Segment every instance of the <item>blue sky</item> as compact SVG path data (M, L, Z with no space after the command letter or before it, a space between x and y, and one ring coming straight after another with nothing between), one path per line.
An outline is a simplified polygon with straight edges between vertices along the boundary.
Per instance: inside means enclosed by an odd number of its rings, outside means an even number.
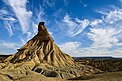
M63 52L67 53L72 56L105 56L122 57L122 0L100 0L102 1L96 0L0 0L0 54L12 54L16 53L16 49L21 47L23 45L37 33L37 27L39 22L42 21L46 22L45 24L48 30L55 41L56 44L61 48Z

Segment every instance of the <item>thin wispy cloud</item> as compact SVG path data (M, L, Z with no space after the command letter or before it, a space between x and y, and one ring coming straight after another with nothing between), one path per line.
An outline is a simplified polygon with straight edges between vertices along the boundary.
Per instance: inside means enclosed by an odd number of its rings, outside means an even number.
M20 44L15 43L11 42L7 42L7 41L0 40L0 45L1 43L0 48L1 48L0 53L5 54L13 54L15 50L16 52L17 48L21 47L20 46ZM7 51L4 50L5 48L6 50Z
M26 41L25 42L31 38L37 33L37 29L38 23L40 20L41 22L43 18L42 18L44 14L44 10L43 12L44 9L40 6L42 5L38 5L41 7L39 8L35 8L34 14L36 14L36 16L32 17L33 13L32 11L28 10L27 9L27 3L30 1L26 0L22 0L18 1L14 0L3 0L3 1L7 6L11 7L10 10L10 12L5 10L1 10L0 12L2 12L0 15L4 16L0 18L3 20L5 20L5 26L9 26L7 27L6 28L10 34L10 36L11 36L15 33L11 31L15 31L12 29L17 29L13 27L16 25L14 25L15 23L13 22L18 22L20 26L17 26L22 30L20 31L19 29L15 30L18 31L18 30L23 33L20 33L25 35L23 36L27 36L22 39ZM9 17L5 18L4 15L9 15ZM12 14L14 14L14 18L13 15L10 15L11 12L14 13ZM14 23L11 23L12 22ZM31 30L32 29L34 30Z
M0 11L0 16L8 14L8 12L6 10L2 9Z
M9 17L5 18L1 17L0 19L7 21L14 21L12 22L16 21L16 19L12 17Z
M96 19L92 21L91 21L90 25L93 27L98 25L99 24L103 22L104 21L100 19Z
M2 42L1 45L5 48L10 48L16 50L16 49L18 46L18 44L9 42Z
M68 5L69 4L68 0L63 0L65 5Z
M111 11L106 15L104 19L106 22L111 24L119 20L122 20L122 9L117 9L113 11Z
M86 19L86 20L87 21L83 22L85 20L80 20L76 19L77 21L78 22L82 21L84 25L86 22L87 24L83 27L91 26L90 30L91 31L87 32L87 36L92 42L92 44L88 47L77 46L77 44L73 44L76 48L76 50L67 49L64 47L70 48L70 45L67 45L71 43L69 42L64 43L61 45L63 50L64 51L70 54L72 51L72 53L76 52L77 52L77 55L76 56L100 56L98 55L105 56L111 56L111 55L115 57L120 57L122 52L119 48L121 48L122 46L121 39L122 41L122 22L121 24L122 20L122 12L121 8L114 8L113 10L109 10L109 8L107 12L104 11L106 10L100 11L98 12L102 12L99 14L102 14L101 18L97 19L94 18L93 20ZM65 20L64 22L70 27L74 26L76 31L77 27L78 28L76 22L76 21L73 21L71 17L69 15L65 15L67 16L63 19ZM81 32L79 28L77 31L77 32L80 31L80 33L79 34L81 34ZM72 37L73 35L74 34L74 36L78 34L76 33L76 34L74 33L73 32ZM81 28L81 30L84 30L82 28ZM76 53L73 55L74 57ZM72 32L74 30L73 28ZM70 31L69 33L71 33Z
M19 41L20 39L21 44L25 44L25 42L26 42L34 36L37 32L38 22L42 20L42 16L44 15L43 8L40 7L40 10L35 10L36 18L34 17L32 17L32 13L33 15L32 11L27 10L27 6L28 0L22 0L18 1L14 0L3 0L3 2L7 5L4 5L10 7L10 8L9 12L6 8L1 8L0 11L0 18L3 22L4 20L4 24L3 24L5 28L8 32L9 37L12 37L10 36L14 35L15 32L19 31L20 35L18 35ZM18 25L14 24L16 23L20 23ZM36 20L33 20L34 19ZM17 27L19 28L16 28ZM32 29L34 30L31 30Z
M13 31L11 25L8 21L5 21L4 24L6 29L8 30L9 36L12 36L13 35Z
M117 55L120 56L122 51L120 50L118 50L118 45L120 49L121 47L122 46L120 40L121 42L121 38L118 36L122 36L122 20L121 13L122 15L121 9L116 8L115 10L112 10L106 13L106 11L103 17L102 15L101 19L97 19L92 22L91 21L91 25L94 27L91 28L89 34L88 32L88 37L89 37L92 42L93 40L93 42L90 47L86 48L84 48L88 51L90 52L88 53L96 54L97 56L97 52L98 53L102 55L111 55L115 56L114 54L115 52L117 57ZM115 49L111 50L109 49L112 49L113 48ZM83 48L82 52L84 50ZM105 11L100 11L103 12ZM86 53L85 50L84 52ZM101 14L103 14L102 12ZM113 47L117 47L115 48Z
M76 27L75 31L76 33L72 36L75 36L83 32L84 30L89 24L90 23L88 19L80 20L81 19L76 19L76 23L77 22L79 26Z
M119 42L119 40L116 35L120 33L122 31L115 30L117 29L109 28L95 28L91 29L91 32L89 33L88 34L90 38L93 42L92 46L97 48L101 47L99 48L110 48Z
M87 7L88 5L83 2L83 0L80 1L80 2L83 7Z
M73 56L76 56L81 54L80 47L81 43L79 42L70 42L72 41L64 43L63 43L60 45L59 46L63 52L64 52Z
M117 0L120 1L121 5L122 4L122 0Z
M48 7L54 7L55 5L55 0L43 0L42 3L43 1L43 5L42 6L47 8Z
M66 14L64 17L63 22L65 23L62 23L66 25L65 26L69 28L68 32L69 36L73 37L83 32L85 28L89 25L89 20L87 19L81 20L77 18L76 17L74 21L70 16L71 15Z
M4 2L12 8L12 10L16 16L21 26L21 31L22 29L23 33L26 33L28 31L29 27L30 19L32 16L32 12L27 10L26 7L27 0L22 0L18 1L14 0L4 0Z
M10 15L12 14L7 11L2 9L0 11L0 20L4 21L3 26L4 24L4 28L8 31L9 38L10 37L15 33L13 33L13 29L12 24L17 21L16 20L13 16Z

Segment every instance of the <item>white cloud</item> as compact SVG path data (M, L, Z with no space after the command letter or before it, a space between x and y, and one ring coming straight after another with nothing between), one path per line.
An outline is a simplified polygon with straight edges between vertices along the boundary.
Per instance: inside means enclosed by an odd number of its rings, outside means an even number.
M23 39L25 38L19 37L20 40L22 44L23 45L27 42Z
M101 19L105 22L111 24L114 22L119 21L117 20L122 20L122 9L115 6L114 8L108 9L97 10L96 12L97 12L103 15Z
M34 34L37 33L38 27L38 25L34 23L32 23L33 30Z
M122 9L117 9L113 11L111 11L104 17L103 17L106 22L112 24L114 22L119 21L117 20L122 20Z
M75 29L76 33L72 36L75 36L83 32L84 30L89 24L90 23L89 20L85 19L83 20L77 20L75 21L79 24L76 25L80 25Z
M85 4L84 3L83 7L87 7L89 5Z
M17 20L15 18L11 17L4 17L6 18L1 17L0 19L7 21L11 21L15 22Z
M44 7L54 7L55 5L55 1L53 0L43 0L42 2Z
M36 12L35 10L36 18L37 21L35 22L44 21L44 17L43 17L45 13L44 10L44 8L40 5L39 4L39 8L36 9L35 7Z
M75 18L75 21L73 21L73 20L67 13L64 18L64 22L68 25L65 25L70 28L71 26L72 31L68 32L72 34L69 35L75 35L75 33L79 31L82 32L82 31L79 30L81 29L77 29L79 24L77 23L81 23L81 22L85 24L86 23L88 23L83 27L87 27L88 25L93 26L90 29L90 30L87 35L88 35L89 39L93 42L92 43L89 47L81 47L80 44L72 42L67 42L63 44L60 46L63 51L73 56L109 56L118 57L122 57L122 9L121 8L117 8L110 10L108 9L107 11L103 10L105 11L100 11L103 16L99 19L94 19L90 21L87 18L86 21L87 22L82 22L86 20L82 20ZM82 30L84 30L83 28ZM75 31L76 29L76 32Z
M27 36L24 38L20 37L22 44L24 44L29 40L36 34L37 34L38 30L38 25L40 21L45 21L44 14L45 14L44 10L40 4L39 7L40 8L35 8L35 12L33 13L37 14L32 18L34 18L34 22L33 20L30 20L31 24L28 25L32 28L28 31L27 31L25 35Z
M29 28L28 24L30 23L30 19L32 15L32 12L27 10L26 7L27 0L18 0L20 1L12 0L4 0L4 1L7 5L11 6L14 13L18 19L21 26L21 28L24 34L25 33L27 32Z
M5 42L1 43L2 46L6 48L12 48L16 50L16 48L18 45L19 44L13 43L9 43L11 42L6 43L8 42Z
M118 44L120 39L120 38L117 37L121 37L122 29L122 22L121 24L122 20L122 9L120 8L116 8L113 10L107 10L107 11L103 9L104 10L98 12L103 12L100 14L105 14L100 18L102 19L96 19L93 21L92 21L90 25L94 27L90 29L90 33L88 35L93 42L94 45L101 46L106 46L111 47Z
M89 26L89 25L92 26L89 33L88 34L89 39L93 42L92 43L89 47L80 47L82 46L80 42L67 42L60 45L59 45L63 51L74 56L86 56L98 55L96 56L103 55L122 56L121 54L122 52L121 50L122 46L122 10L121 8L107 9L107 7L104 11L104 9L98 12L101 13L102 17L98 19L94 19L90 21L89 19L84 19L74 18L72 17L68 14L66 14L61 22L59 22L61 26L61 27L65 27L66 30L63 29L63 32L67 32L67 34L71 37L81 34L85 29L85 28ZM35 11L37 17L36 17L35 21L31 20L32 14L32 12L27 10L26 5L28 1L26 0L18 0L20 1L14 0L4 0L7 5L11 6L12 10L16 16L15 17L11 16L2 17L5 15L11 14L7 11L2 9L1 11L0 9L0 17L1 19L6 21L5 24L6 25L5 27L8 31L10 36L12 36L14 27L12 27L13 24L11 23L17 21L17 19L15 18L17 17L21 27L21 28L24 34L25 32L26 37L20 37L22 44L25 44L27 41L29 39L35 34L37 33L38 21L46 20L46 18L44 18L44 10L40 5L40 9L37 9L37 11ZM55 5L55 4L54 0L43 0L43 7L54 7ZM18 45L14 43L9 42L5 42L1 44L5 49L5 47L9 48L16 49ZM31 26L33 30L29 27L29 22L31 22ZM116 48L112 50L109 50L113 48L114 47L121 47L119 48L120 49ZM86 4L82 5L85 7L88 5ZM61 11L60 9L59 13ZM67 0L63 0L65 1ZM52 33L51 31L50 33Z
M90 25L92 26L89 33L88 34L89 39L93 42L90 46L90 47L83 48L82 50L82 54L91 55L89 54L96 56L104 55L105 56L112 56L116 57L118 56L122 57L121 52L122 54L122 51L120 49L121 49L122 45L121 41L119 40L121 40L122 32L122 16L121 18L122 14L122 9L116 8L118 9L107 11L109 12L100 11L103 13L101 14L105 14L100 18L102 19L95 19L93 22L92 20ZM121 48L119 49L117 48Z
M5 21L4 24L6 29L8 30L9 36L12 36L13 35L13 31L11 25L8 21Z
M19 24L22 25L18 27L18 28L20 27L22 31L22 34L21 32L19 33L24 35L20 35L22 36L20 37L25 39L21 39L22 44L25 40L26 43L27 41L28 40L34 36L37 32L38 25L37 25L40 20L41 22L43 18L42 17L44 14L43 8L40 6L40 8L38 9L35 8L36 19L34 16L33 19L35 18L34 22L31 18L32 18L32 12L27 10L27 5L26 5L28 1L29 0L18 0L20 1L12 0L2 0L8 5L6 6L10 6L11 10L12 11L10 12L5 9L0 10L1 13L0 14L1 17L0 18L5 21L6 22L4 22L6 26L4 27L9 31L9 35L12 36L14 34L13 30L17 28L15 28L16 24L13 22L19 21ZM15 14L12 15L11 12ZM16 18L18 19L15 19Z
M32 34L31 32L27 32L26 35L27 33L27 38L30 38Z
M83 7L87 7L89 5L85 4L82 0L80 2Z
M20 44L11 42L8 42L0 40L0 50L1 48L0 53L3 54L12 54L16 52L16 49L20 47Z
M118 0L120 1L121 4L122 2L122 0Z
M94 20L89 24L92 26L93 27L103 22L104 21L100 19L96 19Z
M122 57L121 53L122 55L122 49L118 49L110 50L103 48L98 48L90 47L88 48L81 48L81 52L79 56L81 57L82 56L107 56L118 57Z
M103 47L92 47L94 46L88 47L84 47L86 48L79 46L82 44L79 42L66 42L60 45L59 46L63 52L64 52L72 56L73 57L81 57L88 56L86 57L95 56L109 56L118 57L122 57L121 52L122 54L122 49L121 48L119 49L109 50Z
M48 31L51 36L52 34L54 33L49 31Z
M11 37L14 33L13 34L13 30L12 26L15 21L16 23L16 19L11 16L11 12L10 14L8 11L1 9L0 12L0 18L3 22L3 26L6 30L7 29L9 37Z
M64 43L60 45L59 46L63 52L64 52L71 55L72 56L78 56L76 55L80 54L80 50L78 50L80 47L81 43L77 42L68 42Z
M8 14L9 13L5 10L1 9L0 12L0 16Z
M71 15L66 14L64 17L63 22L64 25L69 28L69 31L66 33L70 34L68 35L72 37L77 35L83 32L85 28L89 25L89 20L87 19L81 20L77 18L76 17L74 21L70 16Z
M121 46L122 48L122 43L120 42L115 44L117 45L115 46Z
M4 3L6 3L6 5L2 7L8 6L6 7L9 7L10 10L9 10L6 8L4 8L0 9L0 19L4 22L4 26L2 27L5 27L7 30L9 34L9 36L11 36L15 33L18 35L19 39L20 39L19 41L21 42L21 45L24 44L38 32L38 25L36 24L40 23L38 22L44 20L43 14L44 16L44 13L45 15L44 10L40 5L40 8L38 9L35 8L34 13L37 15L33 17L32 16L32 12L27 10L27 6L28 0L3 0ZM10 50L8 51L15 49L13 50L17 49L17 47L18 45L12 42L11 41L9 46L9 43L6 42L6 45L5 42L0 45L5 48L8 48L3 50L6 51L8 49ZM18 22L20 25L19 27L18 24L14 22L17 22L18 20ZM21 28L22 32L21 32L19 28ZM19 30L19 33L17 33L15 32L18 32ZM16 41L17 43L18 41L18 40ZM52 33L51 31L50 33ZM32 20L33 19L35 20Z
M11 42L8 42L0 40L0 45L1 43L0 48L10 49L14 49L15 51L17 47L20 47L20 44Z
M106 47L110 48L118 42L120 40L115 36L120 33L120 31L113 28L108 28L102 29L104 28L100 28L96 29L98 28L94 28L90 30L92 31L89 33L88 34L90 38L93 42L93 46L100 47L105 47L106 49Z
M63 22L65 22L67 25L73 27L71 26L76 26L77 24L73 21L71 19L70 15L66 14L64 17Z

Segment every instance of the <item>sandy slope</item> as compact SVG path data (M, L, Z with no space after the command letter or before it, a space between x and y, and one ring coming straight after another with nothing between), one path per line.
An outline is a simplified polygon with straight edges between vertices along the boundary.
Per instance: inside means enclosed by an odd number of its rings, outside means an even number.
M80 81L78 80L82 81L122 81L122 71L120 72L111 72L100 74L94 74L90 76L85 76L72 79L72 81ZM85 79L86 80L84 80L84 79Z

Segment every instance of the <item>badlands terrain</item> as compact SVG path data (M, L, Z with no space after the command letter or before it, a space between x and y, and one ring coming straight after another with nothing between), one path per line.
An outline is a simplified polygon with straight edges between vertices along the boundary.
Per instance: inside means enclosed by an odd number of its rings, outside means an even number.
M17 48L18 52L12 55L6 55L8 56L1 55L0 60L0 81L28 81L26 80L33 81L75 81L79 80L88 81L122 81L122 61L120 60L85 60L73 58L67 54L63 53L58 46L57 46L45 27L44 22L40 22L38 26L38 33L24 45L19 49L18 50Z

